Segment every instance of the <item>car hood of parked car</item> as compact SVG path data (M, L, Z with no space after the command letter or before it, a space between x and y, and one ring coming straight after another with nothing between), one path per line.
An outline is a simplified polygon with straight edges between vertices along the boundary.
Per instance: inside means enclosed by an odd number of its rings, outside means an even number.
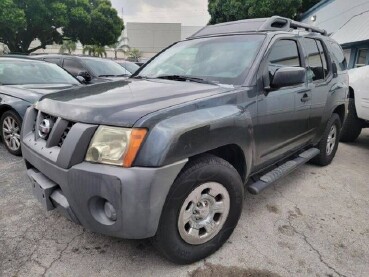
M95 124L102 124L126 127L132 127L136 121L145 116L156 111L224 92L234 89L230 86L222 86L190 82L184 82L154 79L129 79L124 81L112 82L87 86L82 88L66 90L43 97L37 104L36 108L48 114L64 118L72 121Z
M24 85L0 85L0 93L8 95L12 97L18 98L26 101L32 103L36 101L41 97L47 94L74 87L79 87L79 85L63 84L28 84Z

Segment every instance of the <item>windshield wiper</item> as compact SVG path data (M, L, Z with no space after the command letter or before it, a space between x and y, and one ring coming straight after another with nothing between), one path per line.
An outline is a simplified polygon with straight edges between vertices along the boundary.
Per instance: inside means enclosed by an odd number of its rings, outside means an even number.
M187 81L199 83L215 85L219 85L215 82L214 82L197 77L188 76L184 75L163 75L161 76L155 77L159 79L164 79L178 81Z
M116 75L110 74L106 74L104 75L100 75L97 77L126 77L131 75L128 74L124 74Z

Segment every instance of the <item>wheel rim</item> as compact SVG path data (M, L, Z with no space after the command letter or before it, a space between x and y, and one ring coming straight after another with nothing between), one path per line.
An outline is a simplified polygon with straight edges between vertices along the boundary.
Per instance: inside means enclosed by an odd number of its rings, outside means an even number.
M230 207L230 202L229 193L223 185L215 182L209 182L201 185L194 189L188 196L182 205L178 219L178 228L180 235L185 242L194 245L202 244L210 240L216 236L222 228L228 216Z
M327 155L331 155L334 150L336 144L337 138L337 129L336 125L333 125L331 128L331 129L328 136L327 143L326 151Z
M20 143L20 130L19 126L17 122L13 117L9 116L7 116L3 121L2 131L3 138L5 143L10 150L15 151L19 150L21 144Z

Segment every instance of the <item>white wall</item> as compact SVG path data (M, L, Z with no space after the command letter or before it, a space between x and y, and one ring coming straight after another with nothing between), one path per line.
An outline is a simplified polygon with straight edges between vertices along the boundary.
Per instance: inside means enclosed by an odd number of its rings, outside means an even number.
M199 31L199 30L203 28L203 26L182 26L181 31L181 40L184 40L191 36L195 33Z
M369 10L369 0L334 0L323 6L317 10L310 13L306 15L306 18L302 22L310 24L325 29L329 33L334 33L340 28L349 20L354 16L363 12ZM317 20L314 23L310 18L315 15Z
M127 36L129 40L128 43L131 48L136 48L145 53L157 53L177 41L181 40L181 23L126 23L126 30Z

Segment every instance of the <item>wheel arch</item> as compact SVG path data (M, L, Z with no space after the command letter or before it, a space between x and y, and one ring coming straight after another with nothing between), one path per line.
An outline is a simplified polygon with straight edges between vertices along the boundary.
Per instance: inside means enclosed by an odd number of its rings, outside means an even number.
M349 98L354 99L355 99L354 90L352 86L349 86Z
M342 104L338 106L334 109L333 113L337 114L339 117L341 121L342 126L345 120L346 111L344 110L346 109L344 104Z
M12 107L9 105L1 105L0 108L0 118L2 117L4 113L8 111L12 111L17 113L19 115L17 111Z
M218 157L228 162L229 163L236 169L240 176L243 182L245 183L246 179L247 169L247 163L245 158L245 154L241 147L239 145L235 144L228 144L208 151L191 157L189 158L189 162L190 162L196 158L203 155L210 154Z

